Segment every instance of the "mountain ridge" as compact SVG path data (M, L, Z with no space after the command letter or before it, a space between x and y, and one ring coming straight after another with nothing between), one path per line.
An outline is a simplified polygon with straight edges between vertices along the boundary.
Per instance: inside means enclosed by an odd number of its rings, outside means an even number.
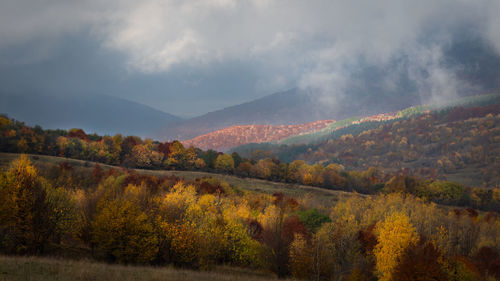
M179 117L156 109L149 106L125 99L104 94L74 95L56 95L44 94L32 95L18 94L1 94L0 99L0 112L16 119L22 120L28 124L41 126L45 128L56 129L82 128L86 131L109 135L119 133L130 135L147 136L155 129L167 123L183 120Z

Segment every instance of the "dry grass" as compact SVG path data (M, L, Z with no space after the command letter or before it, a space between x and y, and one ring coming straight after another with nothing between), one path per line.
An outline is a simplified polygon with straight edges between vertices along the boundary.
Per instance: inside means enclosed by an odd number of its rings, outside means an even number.
M176 269L168 267L156 267L115 265L86 261L78 261L33 257L14 257L0 256L0 281L100 281L123 281L170 280L174 281L203 280L211 281L220 280L251 281L278 280L271 275L244 269L225 267L221 267L211 272Z

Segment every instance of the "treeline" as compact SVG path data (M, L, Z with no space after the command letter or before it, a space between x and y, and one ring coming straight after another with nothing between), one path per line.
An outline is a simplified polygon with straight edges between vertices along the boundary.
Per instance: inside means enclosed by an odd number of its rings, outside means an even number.
M103 169L97 164L93 169L77 170L64 162L56 166L43 166L38 171L25 156L12 162L8 170L0 173L0 252L7 254L40 255L46 254L73 255L77 253L105 261L126 264L170 265L207 270L222 264L270 271L281 277L292 276L299 279L312 280L491 280L500 279L500 219L496 213L479 213L472 209L444 209L410 195L398 192L370 197L355 196L332 205L321 205L308 196L298 199L288 197L280 193L271 195L250 192L233 187L222 181L206 178L189 182L175 177L160 177L141 175L127 170Z
M459 206L468 206L484 210L500 211L500 188L471 188L452 182L440 180L435 169L419 168L419 176L424 176L431 179L425 181L415 177L414 170L400 169L388 174L386 168L394 167L397 162L384 161L379 157L377 162L372 162L370 166L362 165L362 171L354 170L361 167L351 163L363 161L372 155L370 152L383 150L370 148L372 146L384 146L381 142L376 144L371 140L364 140L368 137L382 133L368 132L361 134L358 138L362 140L363 148L358 150L359 141L351 136L345 136L338 140L332 140L316 149L332 149L333 153L326 153L328 161L319 156L317 151L306 152L307 158L322 163L311 165L304 161L297 160L290 163L282 162L269 152L258 150L253 152L251 159L242 158L238 153L226 154L211 150L205 151L192 147L186 148L178 141L160 143L148 139L144 140L135 136L122 137L121 135L109 136L87 135L82 129L62 130L43 130L39 127L31 128L20 122L0 116L0 150L8 152L44 154L98 162L132 168L183 170L196 170L263 179L273 181L309 185L338 190L351 191L366 194L375 194L380 192L403 191L437 203ZM471 150L489 154L481 158L475 154L473 159L488 159L498 166L500 162L495 160L497 146L493 144L487 148ZM409 127L408 138L404 137L397 144L398 148L403 148L400 142L406 142L406 147L415 147L407 142L414 142ZM387 135L393 131L402 133L400 129L384 128L378 130ZM464 160L472 152L467 152L462 156L453 158ZM479 137L490 139L492 135L481 133ZM347 170L344 166L334 162L343 163L352 170ZM451 164L441 159L437 163ZM491 178L499 171L491 171ZM490 122L486 120L490 127L495 125ZM373 142L368 147L365 142ZM412 156L418 153L409 151ZM453 110L448 116L454 116ZM385 146L390 147L389 140ZM391 135L399 139L399 135ZM348 150L342 154L342 149ZM403 149L400 153L407 153ZM489 129L483 126L483 130Z

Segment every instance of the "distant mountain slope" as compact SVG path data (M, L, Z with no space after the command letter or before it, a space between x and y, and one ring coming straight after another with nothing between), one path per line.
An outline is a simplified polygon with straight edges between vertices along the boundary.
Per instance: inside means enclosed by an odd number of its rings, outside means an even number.
M40 125L45 128L57 129L81 128L88 132L94 132L100 134L113 134L120 133L126 135L148 136L156 129L168 123L181 120L179 117L157 110L145 105L116 97L104 95L68 96L42 95L14 95L0 95L0 113L6 114L10 117L22 120L29 125Z
M187 147L191 145L205 150L212 149L219 151L226 151L236 146L250 143L254 143L274 141L278 141L283 139L292 135L298 135L303 133L312 132L323 128L334 122L334 120L320 120L315 122L293 125L243 125L233 126L219 130L193 138L193 139L182 141L183 145Z
M392 113L383 113L361 118L355 117L335 122L320 130L313 132L289 137L279 142L281 144L298 144L317 143L341 136L341 134L346 134L354 132L360 132L367 129L375 128L386 122L397 119L402 119L414 116L432 110L462 106L482 106L500 103L500 94L486 94L480 95L459 98L440 105L426 105L414 106Z
M384 112L392 112L413 105L417 102L414 96L405 96L392 99L390 103L382 100L369 100L373 97L366 97L367 101L360 98L356 103L346 103L341 106L335 106L335 109L326 105L313 94L299 89L293 89L288 91L272 94L256 100L226 108L184 121L169 124L156 132L155 137L161 140L171 140L176 139L185 140L224 128L236 125L248 125L252 124L269 125L280 125L299 124L321 120L342 119L357 115L367 116Z
M500 133L500 95L490 95L478 98L472 103L428 111L421 108L422 112L387 121L377 122L365 122L347 126L330 133L327 139L307 144L251 144L233 149L243 157L249 157L256 154L251 152L258 150L266 157L274 155L283 161L305 160L310 163L320 163L326 165L330 163L340 163L348 169L357 169L364 170L370 167L379 167L385 171L393 173L400 171L413 174L424 178L437 178L455 181L471 186L500 187L500 181Z

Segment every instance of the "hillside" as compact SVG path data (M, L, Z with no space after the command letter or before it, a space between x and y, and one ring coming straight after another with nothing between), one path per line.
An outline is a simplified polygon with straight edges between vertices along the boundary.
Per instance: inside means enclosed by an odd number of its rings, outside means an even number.
M116 97L105 95L82 95L78 96L66 95L59 96L42 94L26 96L22 94L0 94L0 114L6 114L10 117L22 120L30 125L39 125L51 129L61 129L80 128L88 132L110 135L120 133L128 135L149 136L153 130L172 122L182 120L175 116L138 103Z
M340 199L344 199L353 196L364 196L359 194L355 193L338 190L332 190L319 187L299 184L295 183L275 182L267 180L252 178L247 178L224 174L198 171L181 171L133 169L138 175L161 177L170 177L172 176L191 181L204 178L214 178L226 182L232 186L242 190L259 193L270 194L281 192L289 196L298 197L309 196L315 200L324 204L332 204ZM76 172L84 175L91 174L96 163L68 158L42 155L28 155L31 162L39 169L45 169L48 167L56 166L60 167L62 163L66 163ZM0 172L8 169L10 162L18 158L21 154L0 152ZM122 169L121 167L103 164L99 164L105 172L114 169Z
M343 165L348 169L365 169L369 167L382 167L385 172L403 171L426 178L440 178L459 182L466 185L496 187L500 186L500 158L500 104L495 104L486 106L458 107L425 113L412 118L400 119L385 123L363 123L336 130L327 141L302 145L259 145L243 147L236 150L244 156L259 155L253 152L259 150L262 155L275 155L284 161L292 161L298 159L306 160L310 163L338 163Z
M290 136L313 132L323 128L334 122L334 120L321 120L308 123L293 125L245 125L233 126L205 134L182 142L185 147L194 146L205 150L212 149L218 151L226 151L236 146L252 143L279 141Z
M466 107L475 106L482 106L500 103L500 94L490 93L489 94L479 95L455 99L439 105L423 105L410 107L391 113L383 113L365 117L353 117L335 122L318 131L290 137L278 142L281 144L302 144L317 143L340 137L344 134L358 134L367 129L373 129L384 123L392 122L398 119L404 119L409 118L432 111L440 110L460 106Z
M320 255L327 261L318 261L326 271L321 273L327 281L339 276L345 279L362 276L359 280L376 280L376 269L368 262L373 259L372 249L381 245L398 246L393 234L408 230L414 239L425 243L414 245L419 254L407 253L400 264L410 268L411 276L394 278L398 280L416 280L421 274L415 274L411 264L425 262L432 265L441 276L455 275L455 268L464 268L480 280L479 276L500 277L498 269L498 215L494 212L480 212L471 208L443 206L428 202L427 196L439 196L445 201L471 199L467 195L490 201L497 207L499 190L471 190L454 183L434 182L426 186L412 178L394 177L386 183L381 193L370 196L347 193L348 197L338 197L342 192L290 185L277 192L263 188L258 181L246 180L251 187L247 189L214 177L188 179L158 171L119 169L76 160L45 156L2 154L0 158L3 168L0 172L0 190L3 202L0 226L3 235L0 247L0 278L8 280L154 280L162 279L183 280L268 280L291 277L295 280L312 279L315 275L314 258ZM338 255L339 251L352 253L360 263L359 271L343 265L344 257ZM378 179L374 171L357 175L358 183ZM424 193L424 200L411 195L409 187ZM436 237L436 245L426 242L425 236ZM465 236L456 229L463 229L474 234ZM300 171L308 172L308 167L295 167ZM52 255L60 260L40 258ZM338 168L332 165L328 169L332 172ZM424 249L431 249L432 256L428 255ZM471 270L462 264L472 264ZM338 269L331 264L339 264L342 268ZM374 230L373 225L383 225Z

